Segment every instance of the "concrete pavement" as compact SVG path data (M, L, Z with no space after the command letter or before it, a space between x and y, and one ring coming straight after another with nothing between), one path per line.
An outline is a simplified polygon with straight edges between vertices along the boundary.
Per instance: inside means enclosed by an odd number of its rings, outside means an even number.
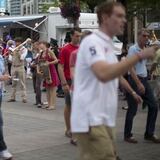
M64 136L64 131L65 129L63 117L63 113L64 99L57 99L57 109L54 111L49 111L42 109L38 109L33 105L34 101L34 94L30 80L27 85L28 91L28 104L23 104L20 100L20 96L18 91L18 97L17 102L13 103L8 103L6 102L9 97L9 93L11 92L11 88L6 87L8 91L4 97L3 109L4 117L4 124L5 138L10 151L14 154L15 160L77 160L78 155L77 148L69 144L69 139ZM146 142L143 139L144 130L146 121L147 110L144 111L140 108L134 124L134 129L135 137L139 140L139 144L128 144L123 141L123 132L125 113L121 108L122 106L127 105L125 101L119 100L119 109L117 123L117 142L118 152L120 156L123 160L160 160L160 145ZM157 135L160 135L160 116L158 116L157 125ZM45 93L43 97L45 101Z

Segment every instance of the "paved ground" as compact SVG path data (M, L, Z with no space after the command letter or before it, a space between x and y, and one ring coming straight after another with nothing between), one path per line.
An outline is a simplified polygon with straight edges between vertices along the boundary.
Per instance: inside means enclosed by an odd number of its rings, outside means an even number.
M27 86L28 90L28 103L23 105L20 101L20 97L18 94L16 103L8 103L4 102L10 97L8 92L4 97L3 109L4 113L5 129L4 127L5 133L6 141L10 150L14 155L16 160L77 160L78 155L77 148L69 144L69 140L64 136L64 130L63 111L64 99L58 99L57 104L57 111L48 111L41 109L39 109L33 106L34 100L34 96L30 82ZM126 105L124 101L120 101L119 108L118 118L117 123L118 123L117 132L117 142L118 150L120 157L125 160L160 160L160 145L145 142L143 139L143 133L145 125L147 111L142 111L140 107L140 109L135 121L134 126L135 137L139 140L139 144L135 145L129 144L123 142L123 127L124 123L125 111L121 110L122 105ZM160 115L157 121L157 135L160 135ZM9 93L12 90L7 89Z

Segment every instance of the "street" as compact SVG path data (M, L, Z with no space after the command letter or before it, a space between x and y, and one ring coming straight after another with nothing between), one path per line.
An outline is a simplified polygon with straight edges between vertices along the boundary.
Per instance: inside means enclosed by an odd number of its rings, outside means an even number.
M9 103L6 102L9 97L11 90L11 86L7 87L7 92L4 97L3 102L3 110L4 122L5 138L9 149L13 154L16 160L77 160L78 155L77 148L69 144L69 139L64 136L65 126L64 127L63 113L64 99L57 99L57 109L54 111L48 111L43 109L39 109L34 106L34 95L32 87L31 80L27 81L28 99L28 104L22 104L19 93L18 91L17 102ZM128 144L123 141L123 132L125 113L126 111L122 110L121 107L127 105L125 101L120 100L119 104L119 108L117 122L117 147L119 155L123 160L160 160L160 148L159 144L155 144L148 142L144 141L143 137L147 114L147 110L142 110L140 106L139 111L134 123L134 130L135 136L139 142L138 144ZM160 136L160 116L158 116L157 125L157 135ZM45 99L45 92L42 98Z

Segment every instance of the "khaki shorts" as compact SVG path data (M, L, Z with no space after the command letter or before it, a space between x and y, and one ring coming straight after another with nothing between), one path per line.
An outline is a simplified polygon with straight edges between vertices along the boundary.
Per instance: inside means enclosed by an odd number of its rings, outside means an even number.
M116 160L116 156L115 137L115 129L113 128L108 127L104 126L97 126L95 127L91 127L89 133L78 133L74 134L75 138L77 138L79 150L80 150L80 160Z

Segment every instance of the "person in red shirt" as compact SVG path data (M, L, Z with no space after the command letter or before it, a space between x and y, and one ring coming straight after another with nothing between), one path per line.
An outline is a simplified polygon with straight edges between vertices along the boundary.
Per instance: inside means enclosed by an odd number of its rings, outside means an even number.
M78 49L74 51L73 51L70 57L70 73L72 81L74 80L74 72L77 58ZM81 38L81 41L87 36L91 34L92 34L92 32L88 30L84 30L86 31L83 31Z
M71 106L70 89L72 83L70 71L70 59L72 52L78 49L79 48L79 44L81 35L81 33L80 29L76 28L78 29L72 29L70 33L71 35L71 42L63 47L60 53L59 59L59 63L58 68L60 78L62 87L65 94L65 102L64 117L66 125L66 132L65 134L66 136L71 138L72 136L70 130L70 122Z

